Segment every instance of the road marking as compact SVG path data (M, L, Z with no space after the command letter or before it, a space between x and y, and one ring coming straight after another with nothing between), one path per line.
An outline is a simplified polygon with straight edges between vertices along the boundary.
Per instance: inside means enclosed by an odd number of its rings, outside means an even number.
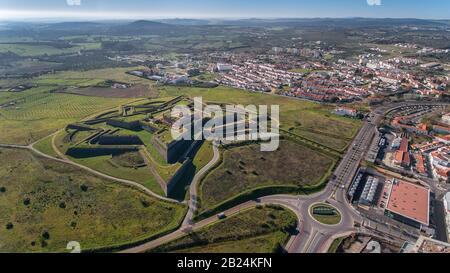
M313 240L317 235L318 232L313 228L311 229L311 233L306 244L305 243L305 247L303 249L302 253L307 253L307 251L309 248Z

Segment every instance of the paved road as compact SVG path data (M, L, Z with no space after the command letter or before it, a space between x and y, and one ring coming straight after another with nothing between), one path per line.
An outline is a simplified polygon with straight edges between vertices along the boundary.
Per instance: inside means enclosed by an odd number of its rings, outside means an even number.
M387 112L395 108L408 105L430 105L430 103L420 103L415 101L379 107L373 113L372 122L365 122L337 167L331 180L323 191L315 194L304 196L281 195L267 196L254 201L247 202L225 211L225 215L230 215L259 204L276 204L281 205L293 211L298 216L298 233L293 235L286 247L287 252L300 253L311 253L326 252L333 239L358 231L367 233L367 229L355 229L355 223L370 222L363 218L348 202L346 196L346 191L358 169L360 163L375 134L376 125ZM189 209L181 227L174 232L150 242L128 249L122 252L144 252L165 243L184 235L189 231L198 229L217 221L217 217L211 217L197 223L192 223L192 217L196 207L197 195L196 197L198 183L203 175L216 163L220 156L216 145L213 145L214 153L213 159L195 176L190 188L190 194ZM342 220L338 225L328 226L321 224L312 219L309 214L310 206L319 202L326 202L336 207L341 212ZM80 167L101 176L121 182L142 188L143 186L135 182L116 178L97 172L79 164L50 157L50 158ZM28 148L44 156L49 157L31 147L23 146L7 145L12 148ZM143 190L155 196L155 194L144 187ZM157 194L157 198L163 198Z
M138 253L148 251L185 235L192 231L200 229L215 222L219 221L216 215L208 218L198 222L191 225L185 226L180 228L172 233L154 240L132 248L120 252L122 253ZM242 211L261 205L271 204L280 205L288 209L292 210L296 214L299 219L301 219L301 216L295 204L285 201L282 196L276 196L270 197L264 197L257 201L248 201L244 203L224 211L225 215L229 217ZM301 234L301 232L298 234L296 234L291 237L287 245L287 248L294 246L300 242ZM301 230L303 221L299 221L296 229Z
M322 192L310 195L295 196L291 195L279 195L269 196L261 198L257 201L263 204L273 204L282 205L296 213L299 223L297 235L293 236L286 247L287 251L293 253L307 253L326 252L326 248L337 235L356 231L353 223L357 222L361 223L363 219L359 214L346 200L346 190L358 168L360 162L363 158L365 153L365 149L369 144L374 134L375 125L366 122L356 136L349 150L344 156L334 173L336 180L329 183ZM211 223L218 220L215 216L201 222L192 224L192 216L196 208L197 192L198 183L202 175L210 169L215 163L219 156L216 145L214 145L214 157L212 161L199 172L190 187L190 193L189 210L180 229L170 234L156 240L124 251L125 252L143 252L179 237L185 234L184 230L197 229L203 227L205 223ZM319 223L311 218L309 214L310 206L321 202L327 202L336 207L341 212L342 220L340 224L333 226L327 226ZM242 204L224 212L227 216L236 210L254 203L254 201Z
M138 189L154 197L167 201L176 203L180 203L179 201L172 199L164 197L155 193L144 186L134 181L119 178L111 176L89 168L83 165L74 162L68 159L61 153L55 149L55 150L60 158L53 157L41 152L33 147L36 142L35 143L28 145L0 144L0 147L4 148L25 149L37 154L42 157L56 161L74 166L84 170L100 177L133 187Z
M189 188L190 198L188 204L189 208L187 213L182 224L182 228L193 224L193 217L194 213L197 208L197 188L199 183L205 174L217 163L220 158L220 155L217 142L213 142L213 157L210 162L207 163L194 177Z

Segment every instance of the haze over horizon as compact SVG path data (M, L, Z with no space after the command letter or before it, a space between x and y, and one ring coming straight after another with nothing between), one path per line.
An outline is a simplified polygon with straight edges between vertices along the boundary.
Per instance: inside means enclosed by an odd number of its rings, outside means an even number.
M44 0L40 1L18 0L1 0L0 5L0 18L4 21L9 20L13 21L47 19L72 20L127 19L127 20L150 19L187 18L195 19L258 18L335 18L361 17L374 18L407 18L430 19L449 19L448 10L450 10L450 1L432 0L428 1L414 0L343 0L339 1L327 0L310 1L302 0L280 0L275 2L268 0L250 1L228 0L172 0L168 1L158 0L147 1L141 0L133 0L125 2L120 0Z

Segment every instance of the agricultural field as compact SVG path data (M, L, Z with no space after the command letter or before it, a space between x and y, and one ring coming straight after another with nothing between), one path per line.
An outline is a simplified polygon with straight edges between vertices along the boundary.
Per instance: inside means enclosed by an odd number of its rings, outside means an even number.
M103 81L108 80L113 80L133 84L145 83L148 84L152 83L151 81L147 80L127 74L126 73L127 71L144 68L142 67L131 67L129 68L113 68L99 69L83 71L65 71L54 74L44 75L38 78L38 80L53 80L60 81L79 80L94 79Z
M223 162L202 181L199 192L200 202L200 212L213 208L222 203L230 200L243 193L264 187L291 186L300 189L307 186L314 186L320 183L326 177L328 172L334 165L334 159L331 158L311 149L293 142L284 140L280 142L280 147L277 151L269 153L261 152L259 145L251 145L225 149L222 154Z
M101 111L115 107L130 101L130 99L102 98L81 96L65 94L55 94L51 92L55 89L48 87L37 87L21 92L8 94L13 92L2 92L0 99L0 103L10 103L9 105L0 108L0 132L0 143L7 143L28 144L40 139L62 128L66 125Z
M138 85L123 89L115 88L97 87L75 88L65 90L57 91L60 93L72 94L77 95L97 97L116 98L157 98L159 94L156 90L148 88L147 86L141 85Z
M290 236L290 232L295 229L297 220L294 213L281 207L275 206L267 206L250 209L192 232L190 234L175 240L152 250L152 252L168 252L191 253L270 253L279 252L287 242Z
M79 241L83 250L117 246L154 236L176 228L182 219L185 212L185 207L174 203L165 202L146 195L136 190L90 175L75 167L36 156L28 151L8 149L0 149L0 164L4 167L0 168L0 187L5 190L0 191L0 252L65 252L67 243L71 241Z
M57 48L49 45L28 43L15 43L17 44L11 43L12 44L6 43L0 43L0 53L6 53L11 52L16 54L20 56L27 56L25 57L48 55L56 55L76 53L82 50L93 50L102 48L100 43L89 43L79 44L72 47L62 48Z
M0 75L9 74L16 75L20 75L28 73L37 73L41 71L47 71L53 69L57 69L61 65L60 63L41 61L33 59L28 59L12 62L7 65L0 65Z
M332 114L333 106L328 106L302 100L247 91L221 86L212 89L206 88L172 87L170 86L158 87L162 96L173 96L184 95L188 97L202 97L204 103L229 103L247 105L251 104L256 105L279 105L280 109L280 125L281 129L288 130L293 133L317 142L321 144L337 150L343 151L357 132L362 124L359 120L340 117ZM316 137L320 135L320 139ZM309 134L304 133L309 131Z
M42 94L32 95L16 101L14 107L6 107L0 110L1 117L6 120L14 120L23 121L54 118L52 119L79 119L88 116L101 110L111 108L127 102L128 100L81 96L65 94L43 93Z

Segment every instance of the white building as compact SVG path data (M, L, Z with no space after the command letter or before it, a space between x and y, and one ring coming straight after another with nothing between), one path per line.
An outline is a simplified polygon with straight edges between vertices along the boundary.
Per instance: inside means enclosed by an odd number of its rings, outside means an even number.
M334 112L336 115L345 116L356 117L358 113L356 109L349 108L345 107L337 107L334 111Z
M446 220L447 232L447 238L450 238L450 192L449 192L444 196L443 200L445 211Z
M448 125L450 125L450 113L448 113L442 116L442 122Z
M227 72L233 70L233 66L229 64L218 63L217 66L217 70L220 72Z

